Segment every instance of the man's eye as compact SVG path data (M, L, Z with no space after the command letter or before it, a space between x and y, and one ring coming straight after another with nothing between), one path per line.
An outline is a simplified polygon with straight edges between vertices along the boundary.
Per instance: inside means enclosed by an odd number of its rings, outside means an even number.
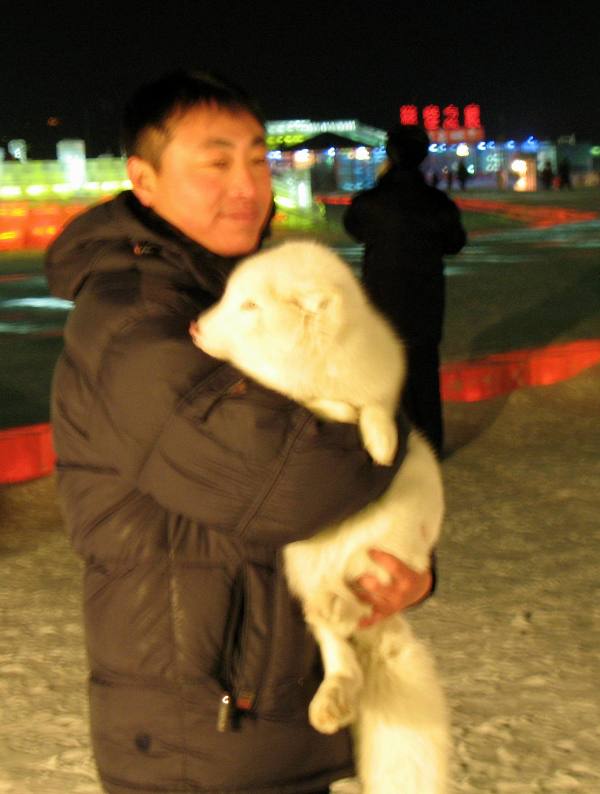
M242 303L241 308L244 311L251 311L257 309L258 307L256 303L250 300L247 300Z

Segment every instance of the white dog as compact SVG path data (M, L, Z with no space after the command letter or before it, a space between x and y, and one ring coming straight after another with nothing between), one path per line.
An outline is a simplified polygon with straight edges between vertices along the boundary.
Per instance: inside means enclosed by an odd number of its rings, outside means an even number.
M368 571L386 582L386 574L366 554L371 547L387 551L420 572L428 568L431 550L439 536L443 513L443 493L439 467L431 448L416 431L411 431L404 461L384 496L340 524L322 529L310 539L290 544L283 550L290 589L301 599L306 619L320 646L326 676L309 707L310 724L323 733L332 733L349 724L353 726L357 767L364 794L442 794L446 789L448 726L444 697L428 649L415 638L405 617L399 613L369 628L356 630L365 608L346 585ZM404 377L404 348L385 319L373 308L351 270L332 251L316 243L290 242L244 260L231 274L222 299L189 327L195 344L213 356L228 361L259 382L286 395L325 418L358 424L365 447L378 464L391 464L397 447L395 415Z

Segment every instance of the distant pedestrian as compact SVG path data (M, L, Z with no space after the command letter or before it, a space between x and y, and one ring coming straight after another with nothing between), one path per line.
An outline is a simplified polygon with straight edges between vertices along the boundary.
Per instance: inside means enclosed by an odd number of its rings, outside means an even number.
M571 168L570 161L565 157L559 162L557 172L558 170L558 183L561 190L566 188L571 189L572 188L571 179Z
M548 190L552 189L553 185L554 177L554 173L550 161L546 161L544 165L540 174L540 177L543 189Z
M439 173L435 170L433 170L430 175L429 184L436 189L439 183L440 179Z
M463 192L466 188L466 184L469 177L470 176L467 168L462 160L459 163L457 171L457 178L460 185L460 188Z
M447 167L444 169L446 178L447 190L449 192L451 192L453 185L454 177L454 173L451 167Z
M507 189L508 185L508 171L504 168L500 168L496 173L496 185L498 190L503 191Z
M439 380L439 346L442 336L445 296L443 255L458 253L466 243L466 236L457 207L444 192L427 184L419 166L427 155L429 142L427 135L420 127L397 125L388 132L387 152L392 165L374 187L355 196L344 217L345 229L356 239L364 243L363 280L373 301L391 321L406 343L408 371L404 395L404 407L414 424L422 430L441 456L443 449L443 429Z

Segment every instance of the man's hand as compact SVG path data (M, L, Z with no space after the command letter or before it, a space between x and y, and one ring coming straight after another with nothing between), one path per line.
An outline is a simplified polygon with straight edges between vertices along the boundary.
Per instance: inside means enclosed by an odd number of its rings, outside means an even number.
M389 553L370 548L369 555L374 562L382 566L392 576L389 584L383 585L373 574L366 574L355 580L350 587L353 592L359 600L372 606L372 614L360 620L359 627L366 628L395 613L420 602L430 593L434 581L430 569L420 574Z

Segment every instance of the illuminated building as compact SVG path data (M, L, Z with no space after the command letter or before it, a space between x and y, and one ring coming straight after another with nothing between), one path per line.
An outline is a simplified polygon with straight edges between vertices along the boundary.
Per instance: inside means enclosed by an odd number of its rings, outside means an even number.
M329 198L328 204L373 185L386 161L385 146L386 132L353 120L321 121L300 120L267 122L267 140L278 214L276 220L290 225L309 227L322 218L325 211L321 196ZM89 205L130 187L124 158L108 156L86 159L84 141L59 141L56 160L28 160L26 142L19 139L11 142L9 153L16 159L6 161L4 150L0 148L0 251L45 247L67 219ZM477 105L468 105L460 110L449 104L445 108L404 106L400 116L407 121L426 119L432 141L422 170L429 180L436 171L442 188L444 172L456 170L461 159L470 175L468 188L535 190L537 174L548 160L555 174L561 158L569 158L574 185L600 185L600 146L576 142L571 135L554 143L537 140L533 135L523 140L496 141L484 138ZM466 123L474 125L470 136L461 136Z

